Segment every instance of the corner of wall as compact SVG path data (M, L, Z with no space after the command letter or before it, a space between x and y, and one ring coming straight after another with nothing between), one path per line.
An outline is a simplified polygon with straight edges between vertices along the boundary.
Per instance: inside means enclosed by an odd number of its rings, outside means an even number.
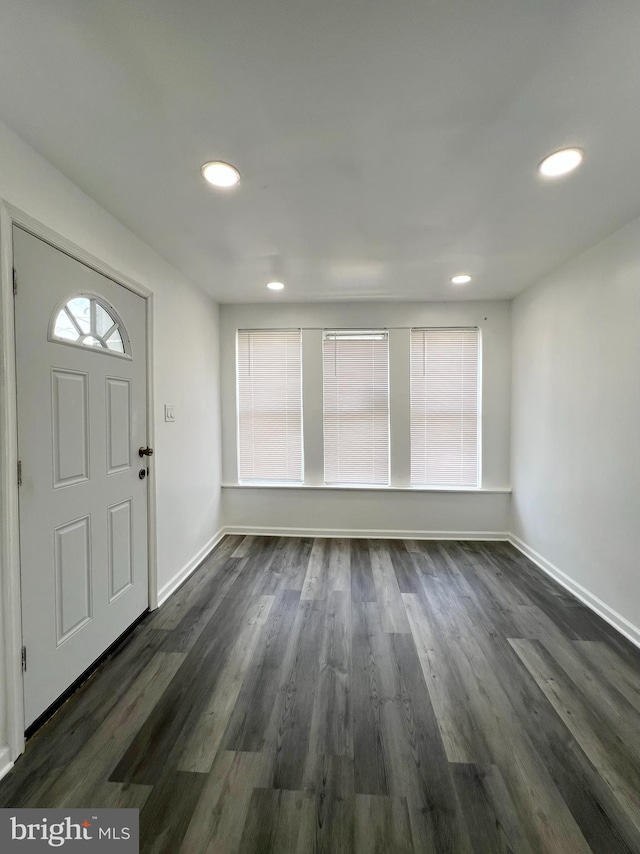
M507 539L511 544L549 576L603 619L636 646L640 649L640 629L608 605L537 552L514 534L510 534Z

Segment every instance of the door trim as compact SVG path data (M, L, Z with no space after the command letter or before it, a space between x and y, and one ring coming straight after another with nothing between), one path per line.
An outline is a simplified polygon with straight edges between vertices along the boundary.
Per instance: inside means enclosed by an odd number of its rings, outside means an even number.
M10 761L14 761L24 751L25 739L22 658L22 615L19 536L19 497L17 481L18 446L13 274L12 228L17 226L145 299L147 346L146 357L147 441L150 446L155 446L153 379L153 327L154 305L153 292L17 208L0 198L0 506L3 510L0 520L0 587L3 602L1 616L3 636L0 640L0 654L4 659L7 689L6 700L6 723ZM148 598L150 611L158 607L156 528L156 498L155 467L152 462L147 480L148 502ZM0 723L4 713L0 707Z

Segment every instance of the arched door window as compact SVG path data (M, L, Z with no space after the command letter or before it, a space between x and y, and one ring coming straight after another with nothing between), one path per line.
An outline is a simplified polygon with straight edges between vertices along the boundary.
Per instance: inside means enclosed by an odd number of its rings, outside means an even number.
M87 347L114 355L127 357L131 356L129 340L124 325L113 308L101 298L93 295L81 294L67 299L64 304L55 311L50 326L50 340L75 346Z

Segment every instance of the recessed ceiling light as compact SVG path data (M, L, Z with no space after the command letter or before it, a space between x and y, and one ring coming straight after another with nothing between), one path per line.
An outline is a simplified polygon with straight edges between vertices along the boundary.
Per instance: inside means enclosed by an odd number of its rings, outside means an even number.
M284 289L285 285L282 282L278 281L272 281L268 283L267 284L267 288L277 291Z
M220 161L213 161L204 164L201 169L201 173L204 179L214 186L221 188L229 188L235 186L240 180L240 173L235 167L228 163Z
M471 281L471 276L467 274L462 274L454 276L451 280L451 283L456 284L465 284Z
M539 165L538 170L542 176L552 178L562 176L569 173L578 167L582 162L584 155L583 151L578 148L566 148L555 152L546 157Z

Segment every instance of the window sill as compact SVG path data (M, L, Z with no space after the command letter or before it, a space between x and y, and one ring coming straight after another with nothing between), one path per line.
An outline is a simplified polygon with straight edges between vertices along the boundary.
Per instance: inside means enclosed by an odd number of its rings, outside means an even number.
M298 490L318 490L382 492L436 493L507 494L512 492L511 487L493 487L489 488L477 487L444 487L400 486L378 486L356 485L301 484L249 483L235 483L227 482L222 484L223 489L275 489Z

